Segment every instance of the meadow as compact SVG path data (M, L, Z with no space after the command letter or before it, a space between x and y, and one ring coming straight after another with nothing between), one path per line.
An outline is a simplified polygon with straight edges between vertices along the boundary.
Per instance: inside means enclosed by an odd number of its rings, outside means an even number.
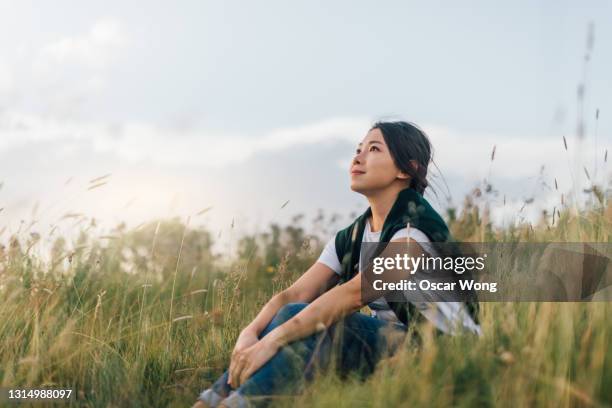
M190 227L187 219L161 219L130 229L120 224L109 235L97 236L85 227L74 243L55 236L48 259L36 252L39 235L27 230L3 240L0 252L0 386L68 388L74 390L75 400L62 406L117 407L136 406L191 406L198 394L226 368L238 332L252 319L270 296L288 285L316 260L326 240L349 220L321 213L306 228L304 216L297 215L289 225L270 224L263 232L237 238L234 257L219 256L212 249L214 235L203 227ZM422 342L407 341L396 355L380 364L376 372L364 382L352 377L341 379L332 372L323 373L298 397L276 399L273 405L297 407L480 406L548 406L553 407L612 406L612 305L608 302L556 303L481 303L482 336L435 337L430 326L417 327ZM540 223L494 228L489 220L486 191L477 189L466 197L461 213L450 208L444 215L456 239L479 242L611 242L612 206L595 194L591 205L579 210L566 205L543 213Z

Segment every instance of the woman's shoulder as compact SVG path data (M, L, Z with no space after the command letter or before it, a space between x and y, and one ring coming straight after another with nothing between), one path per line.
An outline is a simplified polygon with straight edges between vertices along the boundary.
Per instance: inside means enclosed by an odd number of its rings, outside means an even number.
M427 235L421 230L417 228L413 227L408 228L404 227L396 232L391 239L391 241L398 239L410 237L411 238L418 242L431 242Z
M438 255L438 251L433 246L428 236L421 230L417 228L411 226L410 231L405 227L399 230L395 233L391 239L392 241L400 239L412 238L421 245L423 249L434 256Z

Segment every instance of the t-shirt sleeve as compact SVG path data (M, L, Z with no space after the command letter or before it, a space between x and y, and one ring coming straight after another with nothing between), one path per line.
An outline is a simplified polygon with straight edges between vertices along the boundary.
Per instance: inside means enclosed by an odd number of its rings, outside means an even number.
M416 228L412 227L411 226L409 235L407 228L400 229L392 236L391 241L399 239L406 238L409 236L416 241L422 246L424 250L431 254L433 256L437 256L437 251L433 247L430 240L424 232Z
M335 245L335 235L327 242L320 256L317 261L322 263L326 265L332 269L336 274L340 275L342 271L342 267L337 255Z

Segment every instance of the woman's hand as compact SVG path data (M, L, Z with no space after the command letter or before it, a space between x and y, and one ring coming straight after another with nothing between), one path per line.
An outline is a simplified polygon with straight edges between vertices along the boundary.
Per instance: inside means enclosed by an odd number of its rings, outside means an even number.
M233 385L231 381L231 376L232 368L235 366L240 352L246 349L259 341L257 334L255 332L247 330L243 330L238 337L236 343L232 352L230 364L229 369L230 375L227 382L228 384Z
M264 336L261 340L247 348L237 352L232 355L232 359L229 370L228 382L232 387L237 388L243 384L250 376L273 357L277 352L279 348L278 342L270 341L270 336Z
M255 332L248 330L243 330L238 337L232 353L232 361L235 354L251 346L259 341L257 334Z

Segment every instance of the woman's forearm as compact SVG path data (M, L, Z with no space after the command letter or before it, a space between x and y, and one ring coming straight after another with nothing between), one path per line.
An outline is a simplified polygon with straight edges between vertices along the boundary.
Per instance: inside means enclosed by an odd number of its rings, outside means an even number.
M295 316L273 330L264 338L273 343L277 346L281 347L291 342L308 336L316 332L327 328L345 316L359 310L362 306L360 280L354 279L342 285L336 286L317 298Z
M261 333L282 306L295 300L290 291L285 290L280 292L272 297L262 308L255 318L242 330L244 331L250 331L257 336Z

